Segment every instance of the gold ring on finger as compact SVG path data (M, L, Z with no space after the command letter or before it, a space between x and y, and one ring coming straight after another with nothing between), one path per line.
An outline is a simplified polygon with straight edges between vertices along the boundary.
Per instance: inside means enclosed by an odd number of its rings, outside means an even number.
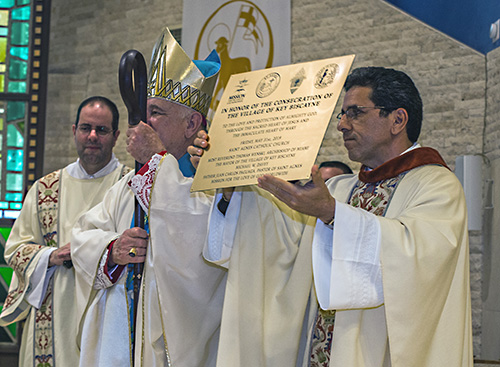
M137 249L134 247L132 247L129 252L130 253L128 253L130 257L135 257L137 254Z

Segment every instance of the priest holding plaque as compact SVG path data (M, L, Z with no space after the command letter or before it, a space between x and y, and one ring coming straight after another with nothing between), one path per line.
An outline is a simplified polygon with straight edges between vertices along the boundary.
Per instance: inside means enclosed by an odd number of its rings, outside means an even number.
M328 92L312 92L314 87L332 79L337 62L328 62L315 73L305 67L303 72L285 74L274 69L262 71L263 75L244 74L235 76L228 95L223 96L224 105L217 111L209 138L203 131L188 150L194 163L202 156L196 179L207 182L203 187L223 188L217 196L210 220L210 228L204 254L207 260L228 268L228 273L217 362L217 367L242 366L297 366L326 367L353 366L394 367L473 366L467 221L465 199L461 185L437 151L417 144L421 128L423 107L419 92L409 76L400 71L378 67L357 68L349 75L344 85L345 95L337 126L351 160L362 163L360 174L337 175L325 184L316 165L311 169L312 179L305 184L288 181L309 177L303 166L311 166L317 152L313 137L322 137L323 131L316 125L328 103ZM308 91L298 100L284 94L282 86L285 80L296 94L307 81ZM290 75L297 75L297 83L290 82ZM310 153L311 157L302 156L300 148ZM295 133L288 135L286 127L293 127Z

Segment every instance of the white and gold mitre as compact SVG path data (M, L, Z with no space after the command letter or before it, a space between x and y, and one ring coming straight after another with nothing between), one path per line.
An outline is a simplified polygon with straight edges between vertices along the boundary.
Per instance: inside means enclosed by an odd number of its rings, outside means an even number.
M221 64L218 54L213 50L205 60L191 60L172 35L166 26L157 41L153 51L149 70L150 72L147 89L148 98L154 97L161 98L181 104L191 108L199 112L206 117L210 106L213 92L217 79Z

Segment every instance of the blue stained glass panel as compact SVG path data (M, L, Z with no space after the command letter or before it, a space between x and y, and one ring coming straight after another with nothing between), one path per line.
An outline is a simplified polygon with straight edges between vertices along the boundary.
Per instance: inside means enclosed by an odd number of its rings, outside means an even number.
M5 200L12 201L23 201L23 194L16 193L12 192L9 192L5 194Z
M12 19L15 20L29 20L30 18L30 7L28 6L24 7L15 9L12 10Z
M7 162L6 167L8 171L22 172L23 170L24 154L23 150L15 150L9 149L7 152Z
M27 70L28 66L27 62L22 61L18 60L12 59L9 64L9 75L11 79L18 79L25 80L27 77Z
M24 196L20 193L6 193L5 195L5 199L9 201L22 201L23 197Z
M7 36L8 34L8 28L2 27L0 27L0 36Z
M10 209L15 210L21 210L22 206L22 203L10 203Z
M14 6L14 0L0 0L0 8L12 8L10 7Z
M25 115L25 102L17 102L11 101L7 103L7 122L8 122L20 119L24 119Z
M28 47L16 47L12 46L10 49L10 52L12 56L15 56L20 58L24 60L28 60L28 57L29 51Z
M23 5L30 4L31 0L17 0L17 4L19 5Z
M29 44L29 23L17 22L13 22L11 26L11 44L21 46L25 46Z
M8 173L6 175L6 189L9 191L22 191L23 187L23 176L22 174Z
M0 209L8 209L8 203L6 202L0 202Z
M17 129L14 125L8 125L7 136L7 145L8 147L12 147L23 148L24 144L24 138L23 136Z
M8 84L8 92L15 93L26 93L26 82L16 82L10 81Z

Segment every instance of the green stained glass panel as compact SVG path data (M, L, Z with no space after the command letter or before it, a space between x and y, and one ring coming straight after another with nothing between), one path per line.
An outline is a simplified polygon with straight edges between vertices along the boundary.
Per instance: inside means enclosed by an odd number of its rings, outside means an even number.
M15 93L26 93L26 82L12 82L12 81L8 83L8 92Z
M13 22L11 26L11 44L21 46L25 46L29 44L29 23L17 22Z
M14 125L8 125L7 130L7 147L12 147L23 148L24 144L24 138L23 136L17 129Z
M12 59L14 60L10 60L9 71L9 75L11 79L18 79L25 80L27 77L27 69L28 65L27 62L22 61Z
M0 26L8 26L9 22L9 11L7 10L0 10Z
M0 329L0 341L3 342L11 343L15 341L16 337L16 333L17 323L13 323L5 327L7 329L8 329L12 336L7 334L5 331L5 329ZM1 312L1 308L0 306L0 310Z
M0 202L0 209L8 209L8 203L6 202Z
M23 176L22 174L8 173L6 175L6 189L10 191L22 191L23 187Z
M9 122L14 120L23 119L24 119L25 115L25 102L19 102L9 101L7 104L7 121Z
M24 60L28 60L28 55L29 51L28 47L16 47L12 46L11 48L10 46L10 55L18 57Z
M7 152L7 162L6 167L8 171L22 172L23 170L23 162L24 154L23 150L15 150L9 149Z
M3 118L0 118L0 131L4 130L3 129L3 120L4 122ZM3 110L0 106L0 109L3 113ZM1 147L1 143L0 145Z
M14 6L14 0L0 0L0 7L3 8L10 8Z
M30 4L31 0L17 0L17 4L19 5L23 5Z
M2 74L0 74L0 92L4 92L4 75Z
M7 285L10 285L11 280L13 271L12 270L10 267L7 267L3 266L5 267L0 267L0 275L3 279Z
M17 323L14 323L7 326L7 327L15 339L17 335Z
M0 233L3 237L6 241L9 235L10 235L11 229L10 227L0 227Z
M12 277L13 270L9 267L1 267L0 270L0 275L4 280L9 285Z
M0 37L0 61L1 63L5 63L6 57L7 42L7 38L5 37Z
M30 7L28 6L24 7L15 9L12 10L12 19L15 20L29 20L30 18Z

